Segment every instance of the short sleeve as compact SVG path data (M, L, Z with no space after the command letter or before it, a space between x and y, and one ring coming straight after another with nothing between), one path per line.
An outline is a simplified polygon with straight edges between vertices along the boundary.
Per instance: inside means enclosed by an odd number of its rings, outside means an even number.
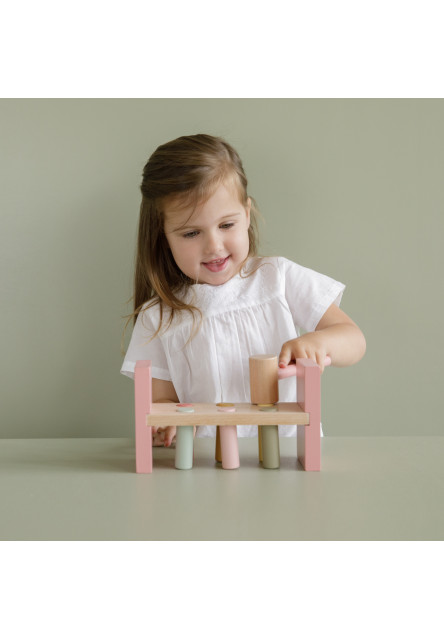
M291 312L295 326L307 331L314 331L317 325L328 308L334 303L340 305L345 286L344 284L332 278L300 265L285 258L280 258L279 265L284 280L285 296Z
M151 360L152 366L152 376L159 379L171 381L171 376L168 367L167 360L162 342L158 335L152 338L155 333L153 321L150 315L150 309L146 309L138 315L127 351L120 372L125 375L133 379L134 377L135 365L138 360Z

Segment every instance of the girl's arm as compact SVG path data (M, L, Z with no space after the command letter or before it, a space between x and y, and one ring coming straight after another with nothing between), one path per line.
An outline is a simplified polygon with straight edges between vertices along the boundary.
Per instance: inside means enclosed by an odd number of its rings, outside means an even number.
M171 402L175 403L179 402L175 389L171 381L167 381L159 379L153 378L152 383L152 402L161 403Z
M279 357L279 366L284 367L297 358L306 358L314 360L321 367L321 373L324 369L324 362L326 355L330 356L333 366L343 367L355 364L364 356L366 349L365 337L359 328L334 302L323 315L314 332L307 333L300 337L286 342L282 347Z

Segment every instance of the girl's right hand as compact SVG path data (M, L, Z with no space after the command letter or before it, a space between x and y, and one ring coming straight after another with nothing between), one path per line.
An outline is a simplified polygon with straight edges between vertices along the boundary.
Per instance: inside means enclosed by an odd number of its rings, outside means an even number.
M152 427L152 443L154 447L158 447L162 446L169 447L175 441L176 431L176 426L168 426L166 427Z
M174 387L171 381L167 381L159 379L153 378L152 383L152 401L156 403L178 403L179 401ZM154 447L163 446L169 447L175 439L176 433L176 426L168 426L166 427L152 427L152 443Z
M176 439L176 426L168 426L166 427L152 427L152 446L157 447L163 446L168 447L175 443ZM196 426L194 426L194 430L193 437L196 433Z

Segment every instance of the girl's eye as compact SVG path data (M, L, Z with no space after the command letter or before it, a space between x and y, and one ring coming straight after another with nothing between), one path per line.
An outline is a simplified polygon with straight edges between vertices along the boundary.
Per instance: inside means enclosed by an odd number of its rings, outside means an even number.
M184 238L189 239L196 237L199 233L199 231L191 231L184 234L183 235ZM223 230L227 230L233 227L235 223L224 223L219 226Z

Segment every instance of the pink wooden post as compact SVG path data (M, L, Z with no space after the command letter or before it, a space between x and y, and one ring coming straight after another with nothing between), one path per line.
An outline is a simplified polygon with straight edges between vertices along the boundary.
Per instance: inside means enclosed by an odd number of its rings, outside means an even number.
M320 404L321 400L320 387L320 368L315 362L309 359L300 358L296 360L297 375L297 400L304 412L309 413L309 417L310 421L309 425L297 425L297 447L298 459L306 471L320 471L321 467L320 415Z
M219 428L219 432L222 467L224 469L235 469L239 468L240 464L237 435L237 425L225 425Z
M152 428L146 425L146 415L151 412L152 392L151 361L136 361L134 382L135 388L135 438L136 460L136 473L152 473Z

